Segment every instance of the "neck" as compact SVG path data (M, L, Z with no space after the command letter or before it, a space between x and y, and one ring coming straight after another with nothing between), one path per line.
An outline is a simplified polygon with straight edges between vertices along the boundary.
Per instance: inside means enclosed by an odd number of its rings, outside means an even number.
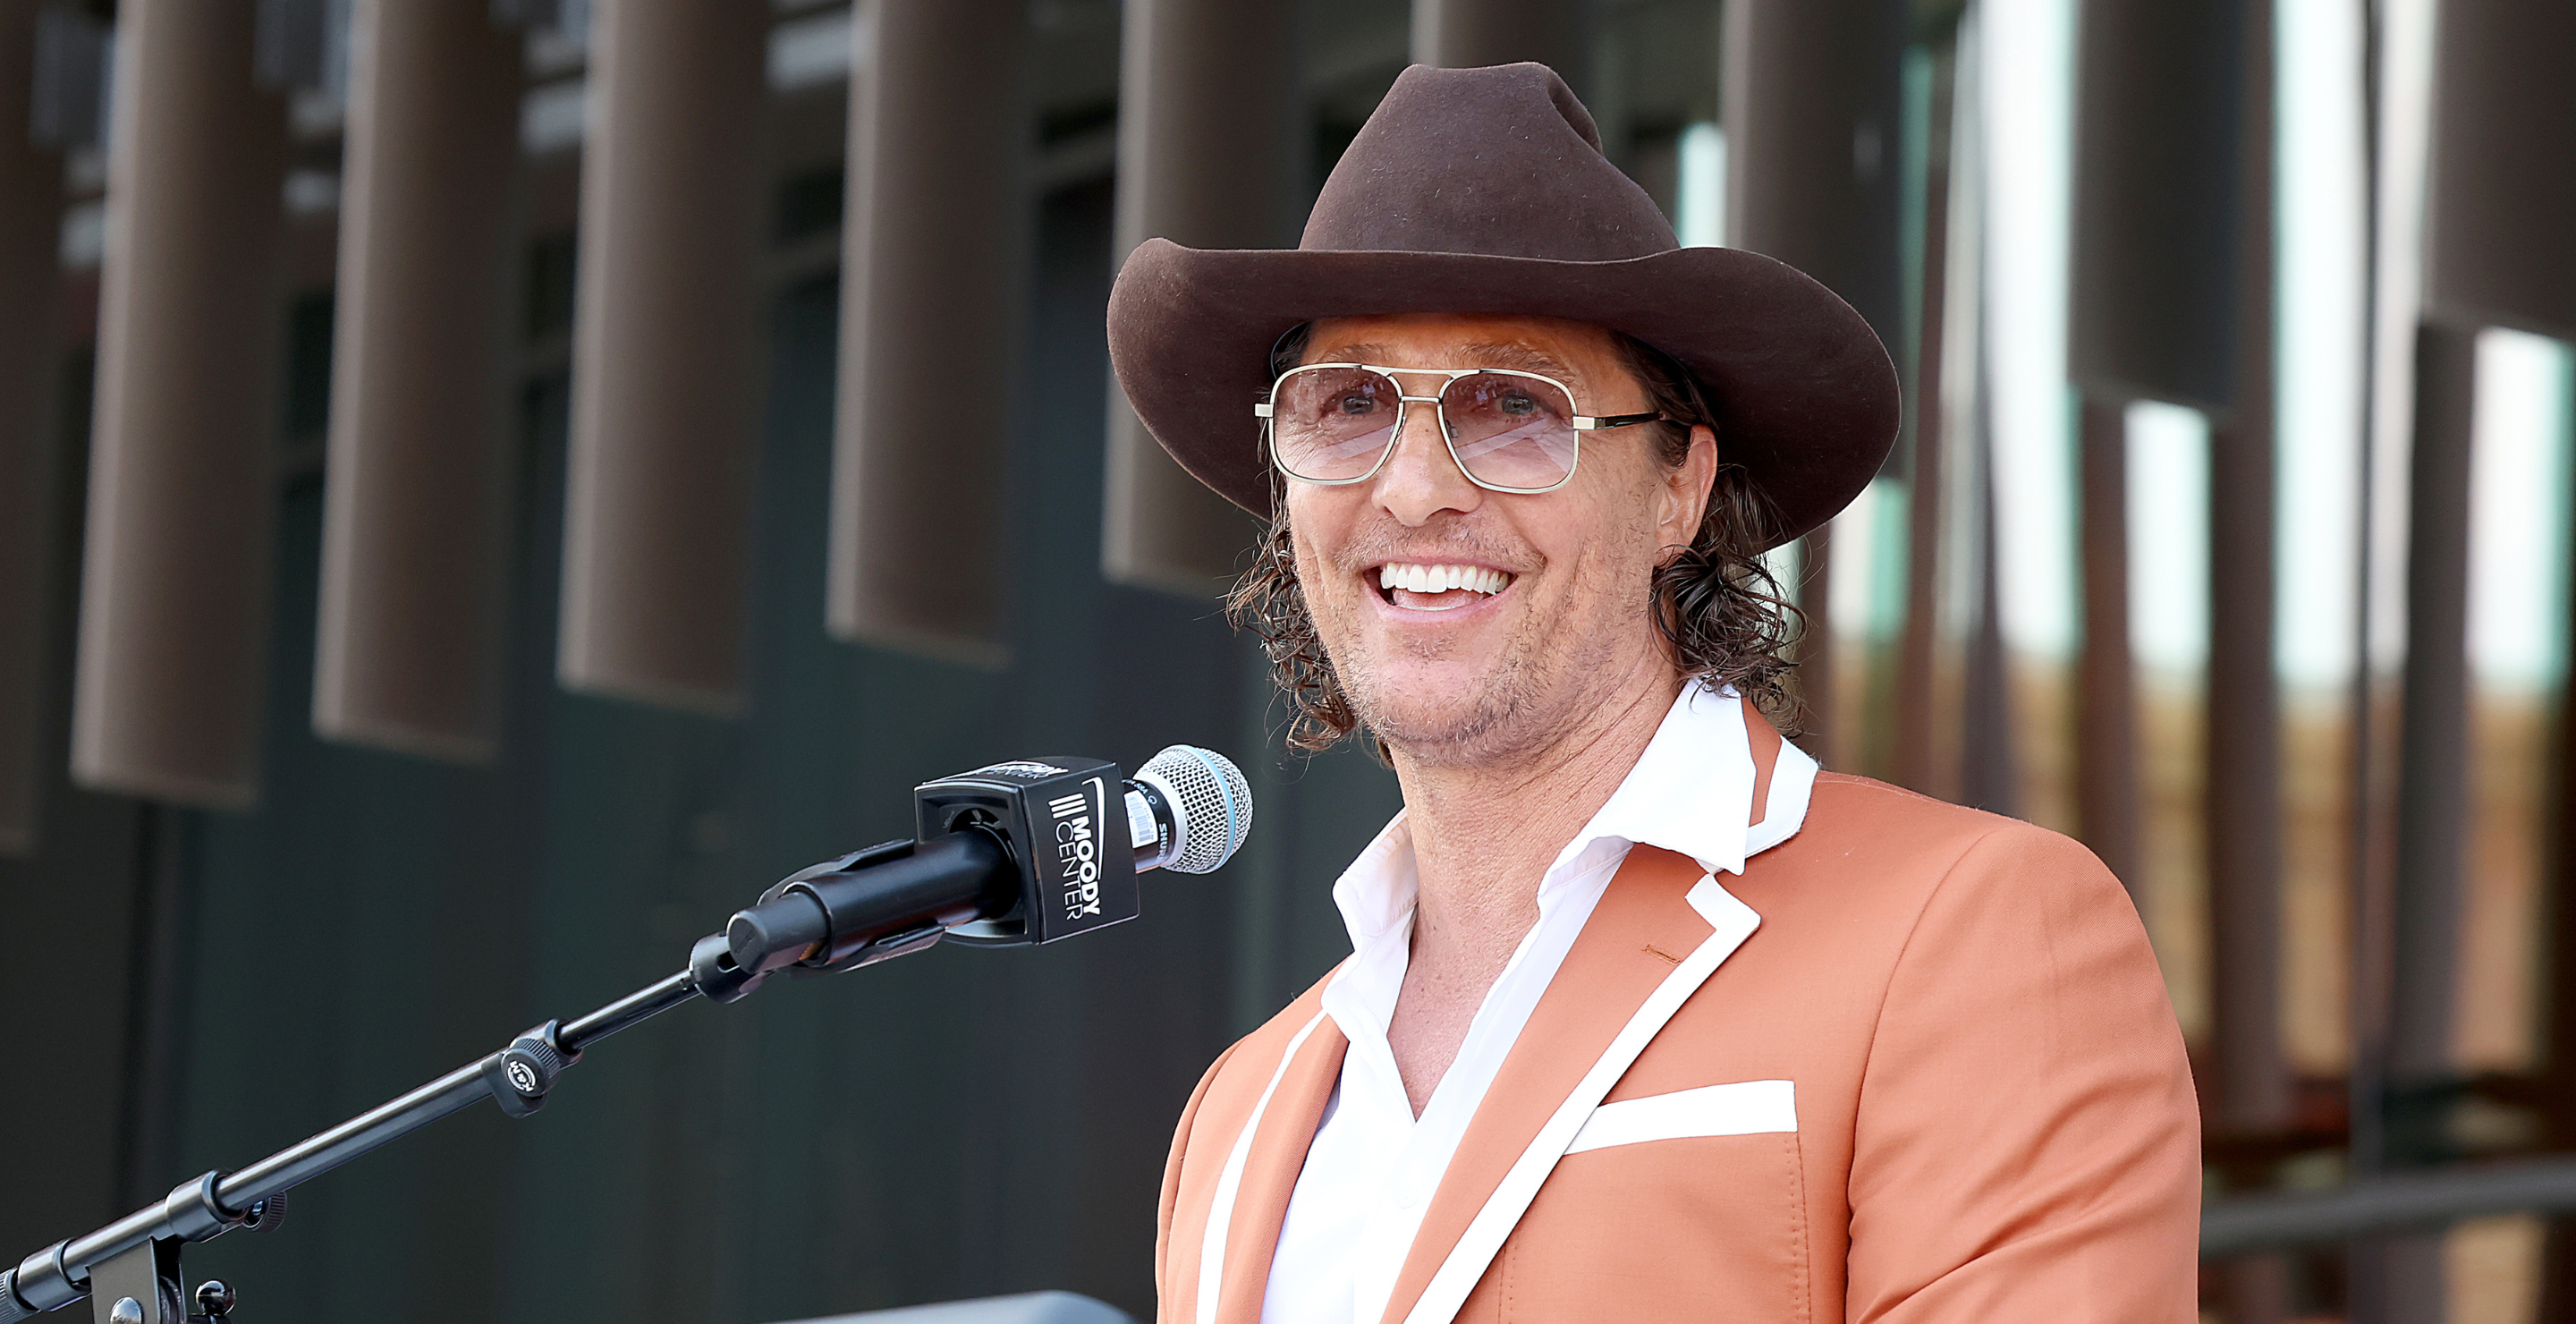
M1402 788L1419 881L1413 941L1414 958L1499 968L1537 919L1536 893L1545 871L1568 841L1608 801L1651 741L1683 684L1678 672L1668 665L1642 669L1603 701L1586 706L1558 732L1509 758L1472 764L1420 759L1395 749L1393 761Z

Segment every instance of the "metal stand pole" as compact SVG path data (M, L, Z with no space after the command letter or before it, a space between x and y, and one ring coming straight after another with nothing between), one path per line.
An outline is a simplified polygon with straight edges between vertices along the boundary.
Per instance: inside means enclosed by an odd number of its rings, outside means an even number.
M200 1313L188 1314L181 1293L178 1256L183 1245L240 1228L269 1231L282 1221L288 1189L490 1096L511 1117L525 1117L541 1107L549 1090L588 1045L695 997L732 1002L759 984L761 976L736 964L722 932L697 941L687 969L569 1022L549 1021L522 1034L501 1050L235 1172L209 1172L177 1186L166 1199L85 1236L56 1243L0 1274L0 1324L8 1324L91 1297L97 1324L214 1324L232 1308L233 1292L221 1282L208 1282L195 1294Z

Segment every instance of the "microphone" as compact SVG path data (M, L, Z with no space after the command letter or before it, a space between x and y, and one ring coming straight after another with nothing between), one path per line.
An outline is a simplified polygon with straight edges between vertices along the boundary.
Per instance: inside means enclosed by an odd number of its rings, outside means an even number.
M1140 911L1136 874L1156 867L1194 875L1213 871L1237 853L1251 829L1252 805L1247 781L1230 759L1197 746L1172 745L1154 756L1129 780L1106 761L1062 756L1006 761L916 786L916 836L863 849L790 875L730 919L725 932L701 941L690 962L701 992L719 1001L735 1001L781 968L803 973L852 969L926 949L944 938L979 947L1048 943L1134 918Z

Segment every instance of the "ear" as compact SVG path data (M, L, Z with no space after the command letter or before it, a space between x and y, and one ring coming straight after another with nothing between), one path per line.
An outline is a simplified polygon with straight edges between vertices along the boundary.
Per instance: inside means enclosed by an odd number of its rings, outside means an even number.
M1682 462L1664 471L1657 501L1659 547L1669 550L1689 547L1695 540L1710 500L1717 464L1713 430L1705 425L1694 425L1691 430L1688 448Z

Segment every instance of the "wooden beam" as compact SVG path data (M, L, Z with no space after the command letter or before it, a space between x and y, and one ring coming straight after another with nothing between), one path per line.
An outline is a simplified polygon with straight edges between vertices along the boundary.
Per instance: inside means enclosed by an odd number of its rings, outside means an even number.
M1898 0L1735 0L1726 7L1721 88L1729 148L1730 245L1774 256L1813 276L1853 305L1891 347L1905 344L1900 243L1901 66L1911 8Z
M2407 644L2401 731L2390 1052L2390 1084L2399 1093L2455 1074L2452 1052L2469 798L2469 680L2466 641L2470 459L2477 360L2475 330L2427 322L2418 328L2413 446L2408 510ZM2391 1146L2400 1160L2438 1138L2392 1131Z
M2235 400L2241 169L2249 98L2248 0L2083 0L2080 21L2068 371L2087 394L2108 399L2151 398L2216 411Z
M59 248L62 211L62 163L58 154L35 145L30 131L38 0L0 0L0 856L32 853L38 836L40 789L50 778L40 752L48 747L48 667L53 651L56 479L60 446L54 414L62 335L58 322Z
M740 712L752 493L761 423L761 266L769 181L765 171L766 54L770 7L764 0L602 0L591 23L590 133L584 149L559 678L568 689L715 715Z
M254 83L255 0L127 0L119 7L108 188L115 215L103 262L99 354L73 727L72 774L82 785L192 805L245 808L256 800L271 589L285 228L282 195L288 134L284 98Z
M428 0L365 0L353 28L350 105L345 142L324 542L313 720L323 737L469 763L490 760L500 739L500 673L512 456L508 425L521 328L516 320L521 34L495 26L485 7Z
M1122 40L1115 263L1152 236L1199 248L1290 247L1296 242L1295 192L1305 170L1294 6L1205 0L1132 0L1125 9ZM1219 592L1238 570L1259 529L1244 513L1188 476L1149 435L1114 384L1110 394L1102 540L1102 572L1111 580L1202 597ZM1258 435L1247 416L1242 444L1258 446Z
M2088 398L2082 403L2079 430L2080 545L2084 639L2078 666L2076 799L2079 837L2135 895L2140 879L2138 731L2129 601L2125 411L2122 403Z
M2536 0L2444 0L2440 16L2426 223L2426 305L2438 317L2457 325L2498 324L2563 338L2576 338L2576 179L2576 82L2567 69L2576 52L2576 5Z
M2233 399L2211 422L2209 476L2209 660L2205 679L2204 818L2211 929L2213 1036L2218 1078L2216 1123L2236 1131L2274 1131L2291 1123L2292 1081L2281 1037L2282 819L2280 695L2275 643L2276 494L2273 373L2273 23L2270 0L2250 0L2240 6L2241 80L2236 166L2232 352Z
M982 665L997 665L1007 656L1004 568L1009 549L1007 463L1019 405L1015 387L1032 203L1025 191L1027 6L1014 0L881 0L874 10L872 56L853 76L843 276L840 395L837 412L826 621L834 636Z

